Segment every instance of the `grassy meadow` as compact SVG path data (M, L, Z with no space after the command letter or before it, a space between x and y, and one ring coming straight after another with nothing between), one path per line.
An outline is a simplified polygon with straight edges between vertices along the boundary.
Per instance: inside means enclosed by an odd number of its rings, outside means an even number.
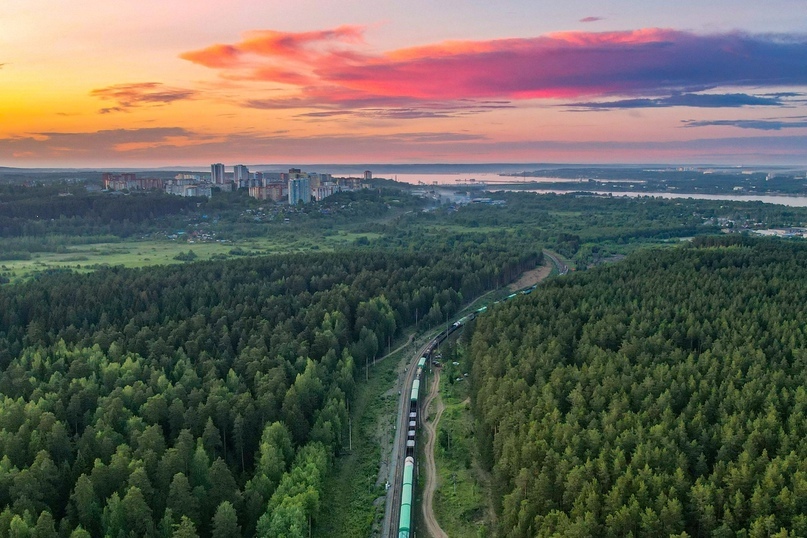
M316 250L329 251L352 244L362 236L372 241L379 234L339 232L335 234L319 237L308 237L297 240L284 238L252 238L236 241L198 241L182 239L161 239L95 243L67 246L60 252L31 252L29 259L0 260L0 274L13 282L24 280L43 272L57 270L69 270L79 272L88 272L100 266L121 266L132 268L183 263L189 251L193 252L192 260L204 260ZM4 250L2 238L0 240L0 251Z

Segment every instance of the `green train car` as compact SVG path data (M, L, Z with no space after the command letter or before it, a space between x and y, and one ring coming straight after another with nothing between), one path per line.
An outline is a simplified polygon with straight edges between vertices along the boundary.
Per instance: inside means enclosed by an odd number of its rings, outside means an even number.
M416 403L418 400L420 384L420 380L419 379L415 379L413 383L411 393L410 400L410 404L412 403Z
M412 509L414 490L414 457L407 457L405 461L404 468L399 524L398 538L410 538L412 527Z

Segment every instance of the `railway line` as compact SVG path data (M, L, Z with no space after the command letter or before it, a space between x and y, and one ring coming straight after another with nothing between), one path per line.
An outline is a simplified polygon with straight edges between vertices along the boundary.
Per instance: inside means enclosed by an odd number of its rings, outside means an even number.
M422 362L421 373L425 368L425 361L414 361L407 371L398 408L398 412L390 471L390 475L384 526L383 527L383 536L398 537L400 528L404 472L407 447L406 447L409 428L413 386L418 369L418 365ZM435 348L433 339L420 348L418 355L423 358ZM411 527L411 498L410 500L409 526ZM414 499L414 487L409 491ZM414 443L411 451L414 457ZM416 471L413 464L412 472ZM420 383L418 379L418 393Z
M384 523L382 527L382 536L386 538L412 538L414 534L415 497L418 475L417 456L417 434L421 419L421 393L425 394L426 376L434 360L433 355L441 343L455 331L462 328L464 324L487 311L486 305L457 320L445 328L418 350L418 360L412 362L407 370L399 403L388 485ZM569 268L551 253L544 251L545 255L551 259L560 275L566 275ZM509 295L501 301L510 300L520 295L528 295L539 285L535 284Z
M413 527L414 502L417 480L417 431L420 425L421 415L421 384L424 388L429 366L433 365L433 355L444 340L468 321L487 310L487 305L457 320L444 329L420 349L419 360L413 361L407 371L399 405L391 465L385 520L382 531L384 537L397 538L410 538L414 536ZM535 285L522 291L511 294L505 301L520 295L530 293Z

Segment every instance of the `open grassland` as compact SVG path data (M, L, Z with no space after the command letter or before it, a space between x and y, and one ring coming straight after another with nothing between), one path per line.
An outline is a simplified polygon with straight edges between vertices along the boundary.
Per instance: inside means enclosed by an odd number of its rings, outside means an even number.
M319 237L308 237L298 240L281 237L250 238L238 241L211 241L203 242L181 239L174 240L166 239L94 243L68 246L60 252L32 252L28 259L6 260L0 261L0 274L13 282L26 279L43 272L57 270L69 270L79 272L89 272L99 266L122 266L132 268L183 263L187 260L204 260L316 250L329 251L355 243L357 239L364 237L370 240L377 238L379 234L339 232L335 234ZM0 239L0 251L4 248Z

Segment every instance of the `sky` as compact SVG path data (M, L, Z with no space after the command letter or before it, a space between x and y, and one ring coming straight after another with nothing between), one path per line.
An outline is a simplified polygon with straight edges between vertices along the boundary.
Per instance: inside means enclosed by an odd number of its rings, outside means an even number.
M423 163L529 162L807 165L807 3L803 0L654 0L550 1L367 0L170 0L2 0L0 12L0 167L137 167L291 163Z

